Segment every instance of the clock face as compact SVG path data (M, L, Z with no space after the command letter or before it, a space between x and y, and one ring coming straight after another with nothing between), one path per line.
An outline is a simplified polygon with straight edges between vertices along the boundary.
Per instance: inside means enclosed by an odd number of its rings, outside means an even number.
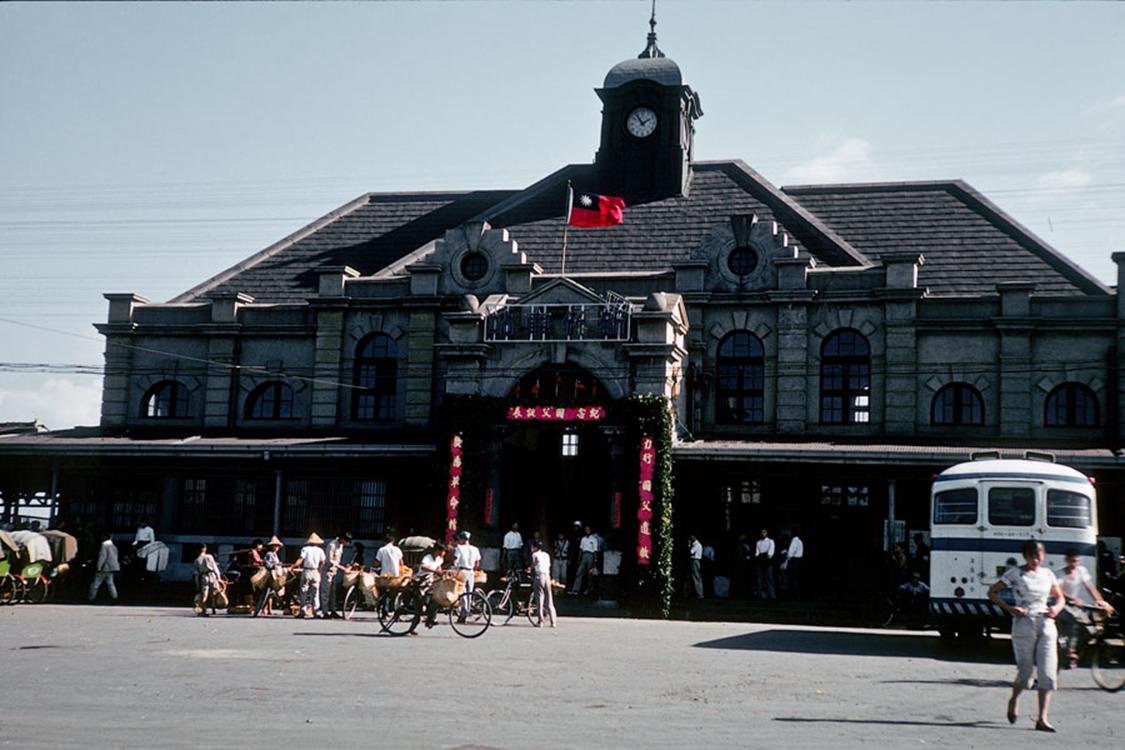
M639 107L631 112L628 116L626 122L627 131L636 138L644 138L650 135L655 131L657 124L657 114L652 110L645 107Z

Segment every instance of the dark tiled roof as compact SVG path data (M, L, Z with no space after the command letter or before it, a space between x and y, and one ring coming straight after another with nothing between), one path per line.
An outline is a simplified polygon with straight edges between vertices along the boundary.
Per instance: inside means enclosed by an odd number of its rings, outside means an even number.
M318 268L347 265L368 276L442 234L448 228L457 226L485 208L511 195L511 190L458 193L370 194L358 199L171 301L186 302L199 297L221 292L245 292L261 303L291 302L316 292Z
M994 293L998 282L1034 282L1036 294L1105 294L1107 288L1001 211L964 182L938 182L784 187L785 191L872 260L878 260L885 252L918 251L926 260L919 274L919 284L929 289L932 294L971 295Z
M775 220L823 266L866 266L892 251L916 251L926 256L919 283L935 294L973 295L994 293L998 281L1035 282L1037 294L1106 294L1109 290L960 181L863 185L798 186L779 190L740 161L695 163L689 195L627 206L624 224L609 228L568 230L567 270L571 272L656 271L688 258L714 225L727 222L733 215L754 213L763 221ZM485 219L496 228L508 228L522 251L547 272L560 271L567 180L573 181L576 189L597 191L591 166L572 164L521 191L365 195L171 301L185 302L217 292L246 292L262 303L297 301L317 290L317 269L348 264L365 275L375 274L465 221Z
M687 259L715 224L727 223L733 215L754 213L762 221L777 220L798 244L827 265L866 265L866 259L807 213L796 203L740 162L708 162L695 164L689 194L626 207L622 224L612 227L591 229L569 228L567 246L567 272L633 271L658 270ZM598 191L590 168L574 166L561 171L506 202L483 212L478 218L486 219L493 227L509 229L520 250L550 273L560 271L567 183L570 178L577 189Z

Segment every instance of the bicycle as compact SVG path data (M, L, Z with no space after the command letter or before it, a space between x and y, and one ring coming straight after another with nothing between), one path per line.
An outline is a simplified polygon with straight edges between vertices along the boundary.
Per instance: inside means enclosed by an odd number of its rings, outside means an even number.
M380 594L377 606L378 617L383 631L393 636L401 636L414 633L429 605L429 586L423 582L411 581L399 589L388 589ZM451 628L459 635L466 638L475 638L487 631L491 624L492 611L487 598L480 589L461 593L451 605L443 607L437 605L435 615L442 612L447 613Z
M526 615L531 624L535 624L538 618L534 600L534 592L532 584L521 574L514 572L500 580L505 583L504 589L493 589L486 596L493 613L505 617L503 625L507 625L516 615Z
M355 581L347 587L342 600L342 615L345 620L352 620L369 613L378 616L379 596L374 585L365 578L374 576L373 568L364 568L356 577Z
M1094 624L1090 629L1085 651L1091 654L1090 666L1093 679L1100 688L1108 692L1118 692L1125 686L1125 625L1122 621L1121 605L1125 604L1125 597L1103 589L1103 594L1111 605L1111 609L1105 610L1086 607L1091 611Z
M270 575L273 581L265 587L264 591L260 594L251 615L257 617L266 609L268 604L271 610L276 606L282 615L291 610L293 601L297 595L296 587L299 576L290 575L283 572L278 577L271 571Z

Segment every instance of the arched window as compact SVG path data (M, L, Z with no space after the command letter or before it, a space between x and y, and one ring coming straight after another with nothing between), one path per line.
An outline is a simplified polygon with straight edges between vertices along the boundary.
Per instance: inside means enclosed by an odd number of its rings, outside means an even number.
M379 333L371 335L362 340L357 347L355 361L354 385L359 387L353 391L353 419L366 421L380 421L394 419L397 382L397 348L394 341L388 335Z
M184 384L173 380L166 380L156 384L147 391L142 402L142 413L145 418L160 419L177 419L189 417L190 402L188 390Z
M845 329L833 333L823 342L821 353L820 406L821 423L833 424L866 423L870 421L870 348L866 338L856 331Z
M289 419L294 416L294 393L292 388L284 383L274 381L263 384L254 389L247 400L246 413L246 419L259 419L268 420Z
M725 337L719 345L717 364L718 378L716 420L721 423L756 424L764 422L764 352L760 340L754 335L745 331L736 331Z
M1052 390L1046 399L1045 412L1045 425L1051 427L1097 427L1100 422L1100 413L1097 396L1090 388L1079 383L1069 382L1061 385Z
M977 389L967 383L952 383L941 388L932 401L931 420L932 425L983 425L984 421L983 399Z

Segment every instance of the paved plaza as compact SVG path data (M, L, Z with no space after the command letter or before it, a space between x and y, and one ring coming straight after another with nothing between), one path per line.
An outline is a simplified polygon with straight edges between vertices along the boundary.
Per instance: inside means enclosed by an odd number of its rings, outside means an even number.
M0 608L0 668L5 684L0 733L0 748L178 748L317 747L472 748L857 747L872 740L884 747L1024 748L1029 741L1057 747L1120 747L1125 737L1125 694L1106 694L1095 687L1087 669L1063 673L1052 716L1060 735L1032 733L1033 700L1025 700L1018 725L1009 727L1003 716L1007 682L1013 674L1007 638L997 638L969 648L942 648L936 636L909 632L611 619L564 619L557 630L532 628L525 620L494 628L475 641L461 639L445 625L404 639L382 636L371 622L311 621L223 616L196 618L186 609L44 605Z

